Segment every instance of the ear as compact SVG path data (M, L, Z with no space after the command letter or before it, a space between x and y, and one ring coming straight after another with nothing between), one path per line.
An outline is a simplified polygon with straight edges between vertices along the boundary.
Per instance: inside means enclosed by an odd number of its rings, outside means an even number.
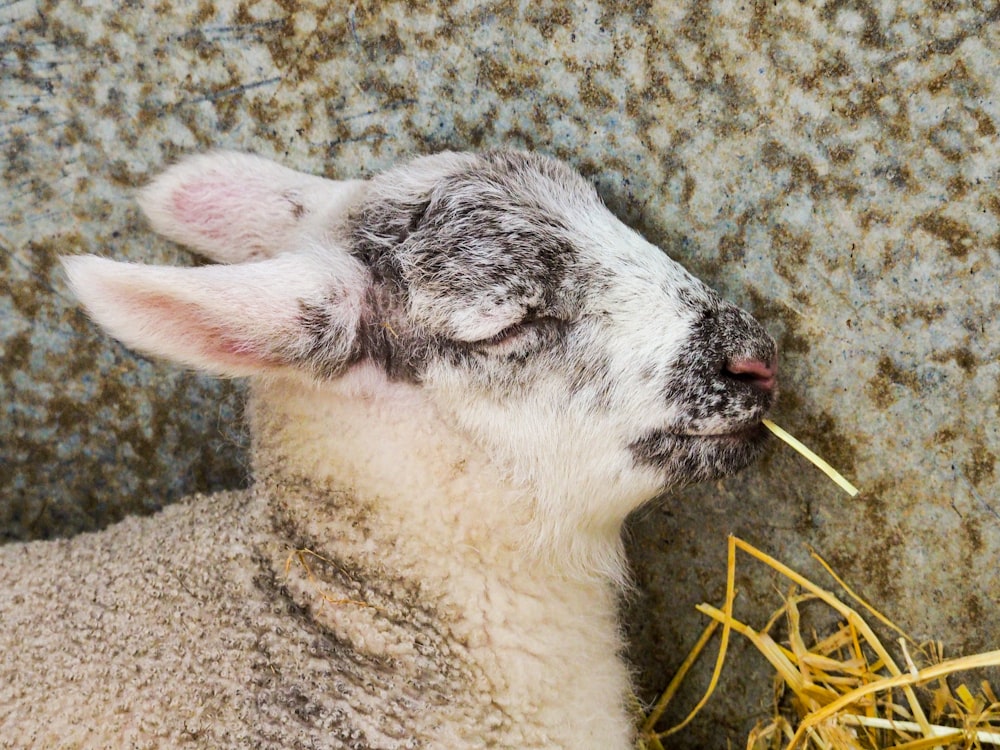
M295 253L260 262L231 266L216 265L193 268L158 267L116 262L89 255L62 259L72 288L95 321L128 346L216 374L235 376L251 375L294 366L335 374L352 359L368 278L360 263L345 254L330 259Z
M360 197L365 183L361 181L333 181L292 170L260 157L232 152L218 152L188 158L164 172L142 191L137 199L156 232L187 246L218 262L235 263L271 257L292 250L300 249L320 239Z

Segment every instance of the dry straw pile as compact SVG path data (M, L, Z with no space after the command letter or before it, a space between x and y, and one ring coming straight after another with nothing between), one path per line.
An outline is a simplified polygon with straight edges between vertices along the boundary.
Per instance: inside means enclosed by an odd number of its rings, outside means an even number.
M663 750L663 740L684 728L708 701L721 673L731 632L747 637L776 670L776 697L773 718L755 726L747 741L747 750L918 750L941 748L945 750L1000 747L1000 702L990 684L983 680L974 690L960 682L952 688L947 679L958 672L1000 666L1000 650L956 659L944 659L941 644L918 645L882 614L854 593L814 551L812 555L862 612L898 636L895 658L858 610L745 541L731 536L728 544L727 593L723 609L704 604L697 607L711 622L641 726L638 747L642 750ZM739 549L791 581L782 605L759 631L734 618L736 554ZM711 681L702 699L682 722L665 730L657 730L657 723L696 659L721 625L721 642ZM818 605L836 612L837 624L828 635L819 635L803 625L803 607ZM827 464L772 422L767 427L814 463L850 494L859 492ZM772 635L783 623L786 635L782 644Z

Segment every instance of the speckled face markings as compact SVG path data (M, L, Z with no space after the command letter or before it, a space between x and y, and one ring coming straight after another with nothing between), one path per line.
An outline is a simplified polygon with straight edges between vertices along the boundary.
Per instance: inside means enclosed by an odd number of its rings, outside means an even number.
M714 479L728 474L751 463L760 453L768 437L758 422L774 403L775 393L771 388L763 389L747 378L727 372L729 362L751 360L773 365L777 359L776 345L754 318L710 292L698 295L687 293L680 295L693 317L690 334L673 362L648 364L645 372L659 385L662 399L671 406L672 416L669 427L653 429L629 445L637 462L661 467L668 478L668 483L680 485Z
M716 298L711 304L700 309L690 337L677 359L679 363L663 387L664 399L682 404L679 422L685 424L689 431L705 430L705 421L722 419L737 423L753 423L761 410L769 408L773 400L773 393L749 386L747 382L736 377L713 377L725 371L727 363L735 359L751 359L767 363L776 362L777 354L774 342L758 322L742 310Z
M630 446L637 460L661 468L667 477L666 483L672 486L683 486L693 483L718 479L750 464L758 457L767 438L764 428L758 427L744 433L715 437L697 437L666 431L653 431Z

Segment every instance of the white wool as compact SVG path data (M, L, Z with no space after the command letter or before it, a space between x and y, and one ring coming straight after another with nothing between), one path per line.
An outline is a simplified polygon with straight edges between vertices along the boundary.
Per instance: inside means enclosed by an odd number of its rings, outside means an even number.
M609 214L585 181L558 162L525 153L425 156L369 182L336 182L297 173L256 157L221 152L175 165L143 192L141 202L155 229L221 264L185 269L152 268L89 257L66 259L71 285L95 320L130 346L217 374L251 377L252 490L189 499L156 515L64 541L6 546L0 554L0 747L522 748L627 749L633 734L616 608L626 580L620 533L625 516L666 488L739 470L759 452L761 419L772 401L774 346L762 329Z

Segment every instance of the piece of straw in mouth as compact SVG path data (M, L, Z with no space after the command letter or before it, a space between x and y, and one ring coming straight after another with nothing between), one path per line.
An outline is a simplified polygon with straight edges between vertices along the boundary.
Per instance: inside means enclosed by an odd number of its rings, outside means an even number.
M777 437L786 443L812 463L823 472L853 498L860 491L830 465L789 433L770 420L764 419L761 423Z

